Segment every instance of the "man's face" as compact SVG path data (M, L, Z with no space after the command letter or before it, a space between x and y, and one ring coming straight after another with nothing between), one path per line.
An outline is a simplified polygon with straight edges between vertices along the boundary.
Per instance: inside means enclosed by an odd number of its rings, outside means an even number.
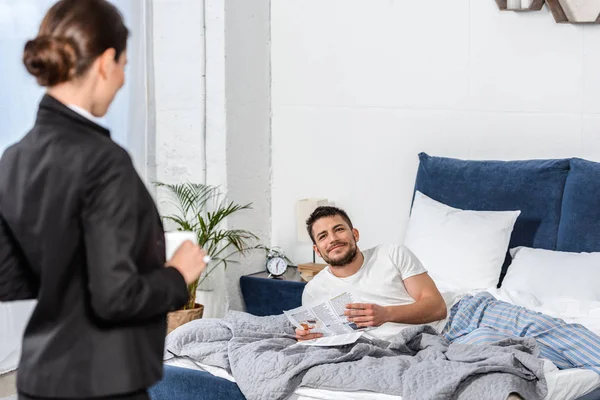
M325 261L332 267L342 267L352 262L356 257L358 252L357 243L359 236L357 229L351 229L341 216L336 216L330 217L326 217L318 219L313 225L312 230L315 241L314 249L320 256Z

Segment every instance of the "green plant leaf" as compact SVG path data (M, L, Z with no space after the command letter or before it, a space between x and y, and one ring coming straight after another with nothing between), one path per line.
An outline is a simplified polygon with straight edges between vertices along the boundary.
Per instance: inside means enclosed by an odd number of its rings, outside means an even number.
M250 231L239 229L223 229L223 222L230 216L238 212L251 209L252 203L241 205L234 202L224 200L219 187L193 183L169 184L154 181L155 185L166 193L168 202L176 208L177 212L172 214L163 216L164 220L173 222L179 230L192 231L196 233L198 242L213 259L208 267L208 271L197 281L189 286L190 300L185 308L193 308L195 304L195 294L198 287L209 275L222 265L226 269L229 264L238 262L233 257L240 255L244 255L248 252L260 248L253 244L259 238Z

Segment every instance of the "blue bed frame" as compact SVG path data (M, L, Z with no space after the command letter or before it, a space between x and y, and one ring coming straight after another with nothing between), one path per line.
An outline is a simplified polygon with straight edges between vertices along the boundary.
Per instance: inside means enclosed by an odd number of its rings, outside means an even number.
M245 398L236 384L225 379L214 376L207 372L176 367L165 365L163 380L150 389L150 396L154 400L245 400Z
M510 161L469 161L429 156L421 152L415 189L434 199L458 208L476 210L522 210L511 238L510 247L523 246L573 252L600 252L600 163L576 159ZM152 400L200 400L245 399L237 385L204 372L166 366L163 380L150 389ZM259 297L269 296L270 301L262 304L285 304L287 309L301 305L301 287L294 281L287 288L279 283L275 291L267 293L252 293L252 286L245 286L242 281L244 296ZM253 308L250 312L256 315L269 315L281 313L280 309L267 309ZM600 400L600 389L577 400ZM509 266L510 257L508 257L498 284Z

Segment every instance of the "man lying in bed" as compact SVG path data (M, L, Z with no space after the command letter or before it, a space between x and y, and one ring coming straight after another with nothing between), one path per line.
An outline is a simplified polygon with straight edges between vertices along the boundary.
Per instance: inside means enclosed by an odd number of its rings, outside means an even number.
M530 310L497 300L489 293L460 297L449 294L442 296L420 261L410 250L402 246L379 246L361 252L358 248L359 234L346 213L338 207L318 207L307 221L307 229L313 241L315 251L330 265L306 284L302 300L303 306L351 290L358 294L362 303L348 305L346 313L349 320L362 327L376 327L367 334L382 339L389 339L409 325L429 324L453 343L474 344L486 344L513 336L535 338L540 349L541 356L550 360L560 369L575 368L588 368L600 373L600 338L581 325L571 324ZM309 330L296 329L297 340L309 340L322 336Z

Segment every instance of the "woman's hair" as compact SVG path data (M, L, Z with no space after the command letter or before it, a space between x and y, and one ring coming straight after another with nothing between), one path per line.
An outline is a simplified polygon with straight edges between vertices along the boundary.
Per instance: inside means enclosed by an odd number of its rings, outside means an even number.
M105 0L60 0L48 11L41 24L38 35L35 39L28 41L25 46L23 57L23 61L29 73L35 77L39 85L51 87L81 76L86 73L96 59L108 49L114 48L116 52L115 61L119 58L126 48L129 32L125 25L121 14L116 7Z

